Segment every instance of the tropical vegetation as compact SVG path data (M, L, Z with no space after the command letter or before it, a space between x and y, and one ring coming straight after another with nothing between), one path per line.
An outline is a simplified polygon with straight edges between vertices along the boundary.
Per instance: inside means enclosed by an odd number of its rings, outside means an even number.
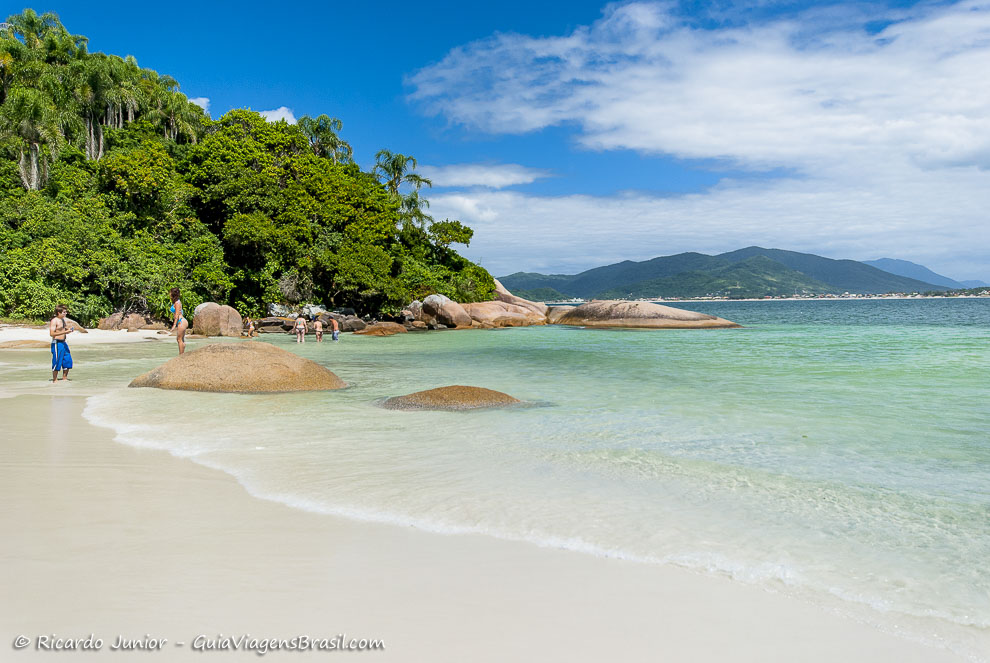
M420 191L432 183L415 172L416 158L382 149L370 173L354 163L352 147L341 138L342 120L325 114L300 118L297 124L270 121L250 110L232 110L216 121L184 95L177 80L138 65L136 59L89 51L87 38L69 33L54 13L39 14L29 9L0 24L0 317L45 318L57 303L66 303L83 323L122 309L165 315L169 287L180 286L187 309L205 300L232 304L244 313L261 316L269 303L314 301L367 313L393 313L412 299L439 292L461 302L490 299L495 284L486 270L460 256L451 245L470 243L473 232L457 220L434 220Z

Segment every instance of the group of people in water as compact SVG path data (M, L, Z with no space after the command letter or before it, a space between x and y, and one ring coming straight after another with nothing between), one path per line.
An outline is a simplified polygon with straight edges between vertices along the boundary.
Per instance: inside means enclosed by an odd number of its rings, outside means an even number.
M73 366L72 357L66 340L67 335L76 331L67 318L68 308L64 305L58 305L47 329L51 338L52 366L52 382L59 380L68 380L69 371ZM173 286L168 293L172 303L169 310L173 319L172 325L169 331L176 334L179 355L185 352L185 335L189 327L189 321L184 315L179 288ZM295 321L293 328L298 343L303 343L309 330L309 326L305 317L301 315ZM322 342L324 334L324 323L317 317L313 315L312 322L317 342ZM330 317L329 322L333 342L339 341L340 328L337 320ZM253 320L248 316L245 322L246 334L249 338L257 335ZM59 371L63 375L59 379Z
M295 321L293 328L296 338L297 343L304 343L306 335L309 329L307 322L304 316L300 315ZM312 321L317 342L323 342L324 328L324 324L320 318L313 316ZM339 325L336 319L330 317L329 322L331 329L332 341L338 342L340 330Z

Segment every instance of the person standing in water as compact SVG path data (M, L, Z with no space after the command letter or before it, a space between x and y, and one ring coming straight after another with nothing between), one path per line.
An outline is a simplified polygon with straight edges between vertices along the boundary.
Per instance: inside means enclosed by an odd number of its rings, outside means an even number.
M320 318L315 318L314 323L314 328L317 342L322 343L323 339L323 324Z
M332 333L332 339L335 343L339 341L339 333L340 333L338 321L334 318L331 318L330 321Z
M304 316L300 315L295 320L294 328L297 339L297 343L305 343L305 336L308 330L307 324Z
M185 349L185 334L189 324L184 317L182 305L180 298L180 291L178 287L172 287L169 293L172 304L169 311L173 314L173 324L171 330L176 332L179 351L179 355L183 354Z
M49 334L52 340L51 346L52 358L52 383L56 382L60 369L62 373L62 380L68 380L68 372L73 366L72 358L66 340L67 333L75 332L74 328L68 326L66 322L67 306L60 305L55 308L55 314L49 324Z

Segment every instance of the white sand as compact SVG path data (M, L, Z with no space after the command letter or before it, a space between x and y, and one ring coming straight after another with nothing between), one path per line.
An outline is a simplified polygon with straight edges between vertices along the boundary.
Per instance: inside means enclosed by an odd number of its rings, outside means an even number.
M442 536L405 528L355 522L300 511L249 496L230 476L157 451L132 448L112 442L109 431L91 426L81 416L83 399L64 395L24 396L0 401L4 433L0 455L0 660L30 660L49 655L32 647L14 653L10 644L16 636L103 637L103 651L87 658L160 661L214 660L190 649L198 634L288 639L300 635L380 638L386 649L360 654L362 660L413 661L828 661L962 661L957 656L884 633L792 599L724 579L693 574L685 570L611 560L475 536ZM146 634L169 639L163 652L120 653L108 649L117 636L142 638ZM264 660L323 661L331 652L271 652ZM256 653L224 653L221 660L258 661ZM66 661L80 654L63 652Z
M71 347L81 345L135 342L153 339L173 338L153 330L140 330L129 332L125 330L116 331L89 329L85 333L75 332L67 335L67 340ZM0 325L0 342L25 340L40 341L50 343L51 339L47 326L39 327Z

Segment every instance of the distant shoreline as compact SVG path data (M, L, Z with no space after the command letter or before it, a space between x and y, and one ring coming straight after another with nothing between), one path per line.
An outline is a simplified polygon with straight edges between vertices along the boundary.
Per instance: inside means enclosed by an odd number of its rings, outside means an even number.
M907 300L930 299L990 299L990 295L856 295L852 296L810 297L737 298L721 298L717 297L705 298L678 299L642 298L616 301L626 301L645 302L661 304L682 303L737 302L765 302L788 301L850 301L873 300ZM541 303L548 306L575 306L595 300L545 301Z

